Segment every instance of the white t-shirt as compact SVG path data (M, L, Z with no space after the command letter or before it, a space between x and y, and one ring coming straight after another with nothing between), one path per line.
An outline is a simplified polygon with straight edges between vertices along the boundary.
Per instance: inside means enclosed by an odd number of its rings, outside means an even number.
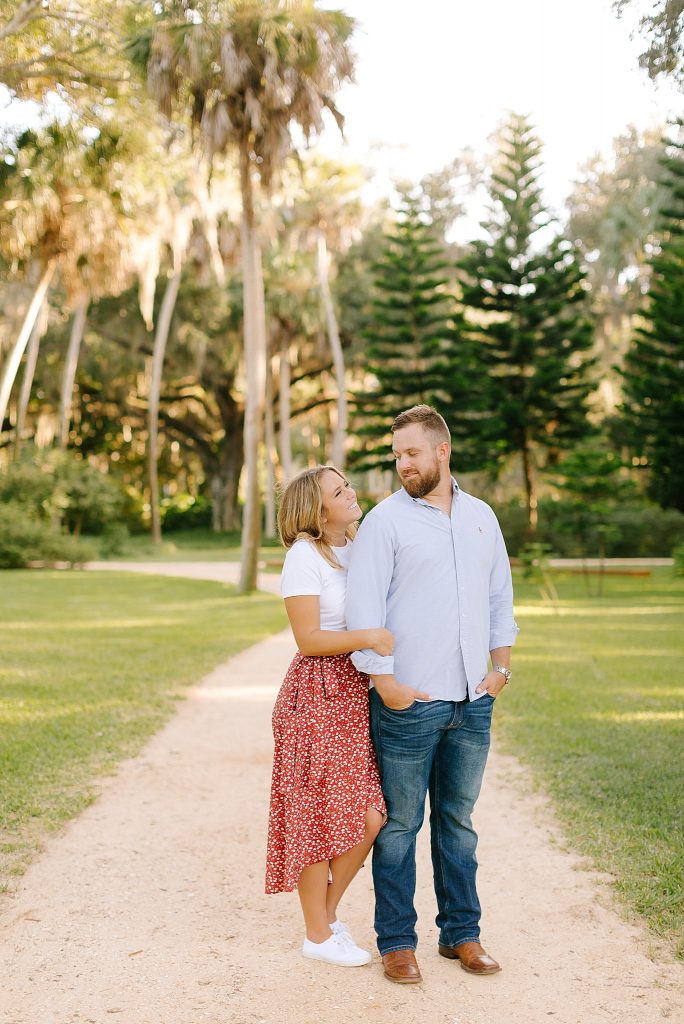
M347 540L346 547L332 547L333 552L342 567L336 570L322 557L313 544L305 540L297 540L286 554L280 582L280 590L283 598L298 596L317 595L320 600L320 629L325 630L346 630L344 611L346 588L347 570L351 555L351 542Z

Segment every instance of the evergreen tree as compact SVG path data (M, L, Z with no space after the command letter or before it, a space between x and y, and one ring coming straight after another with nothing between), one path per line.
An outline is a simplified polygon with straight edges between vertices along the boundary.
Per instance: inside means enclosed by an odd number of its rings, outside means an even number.
M663 161L669 195L661 210L661 244L651 261L652 272L648 306L644 325L637 330L624 368L624 401L621 412L635 452L634 462L649 467L649 494L662 505L684 511L684 149L684 140L672 143Z
M397 413L415 404L433 404L444 416L451 428L459 469L476 469L484 462L477 429L471 430L470 421L477 418L476 380L473 368L473 345L465 337L453 294L449 292L448 267L433 223L425 212L422 197L405 195L394 230L386 234L382 256L375 266L374 293L367 330L363 382L354 397L355 426L358 442L351 464L360 469L388 466L391 441L390 425Z
M488 376L488 406L491 416L490 429L496 437L490 454L499 461L516 454L522 461L530 528L536 527L536 471L544 456L571 446L590 430L586 416L590 382L592 331L583 308L583 275L577 254L571 243L558 236L544 246L538 232L543 228L547 234L551 222L545 210L538 180L541 145L525 118L513 115L501 135L499 160L490 180L491 211L489 220L482 224L490 238L474 242L460 263L464 304L472 338L477 344L482 376Z

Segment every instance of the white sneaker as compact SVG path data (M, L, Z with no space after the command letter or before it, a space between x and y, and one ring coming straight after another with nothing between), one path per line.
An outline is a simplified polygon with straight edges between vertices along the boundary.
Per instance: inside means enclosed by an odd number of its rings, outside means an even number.
M347 934L334 933L322 943L315 943L305 938L302 949L302 953L304 957L346 967L364 966L372 960L372 954L356 946Z
M347 925L343 922L338 919L329 925L333 933L338 935L345 934L351 938L352 938L351 933Z

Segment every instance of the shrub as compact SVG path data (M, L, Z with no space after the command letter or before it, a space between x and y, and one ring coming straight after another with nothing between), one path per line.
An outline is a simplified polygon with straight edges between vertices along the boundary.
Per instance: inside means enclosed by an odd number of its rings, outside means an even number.
M550 545L559 557L597 557L603 542L606 557L666 557L677 544L684 543L684 515L673 509L663 509L656 505L644 502L622 502L605 511L600 521L591 522L591 517L582 516L580 522L577 503L569 500L540 500L538 508L538 527L533 540L537 543ZM533 539L528 534L526 510L518 500L495 506L510 556L519 556L525 545Z
M189 494L180 494L162 500L161 507L163 527L165 532L171 532L179 530L203 528L210 528L212 524L212 505L204 496L195 497Z
M680 544L673 549L672 554L674 561L674 573L678 576L684 576L684 544Z
M618 534L616 541L611 545L611 555L616 556L658 556L667 557L678 544L684 543L684 514L674 509L663 509L654 504L619 505L612 513L611 521L616 527Z
M80 564L95 557L95 553L90 545L66 535L58 528L38 518L20 502L13 501L3 503L0 507L0 568L25 568L31 561L44 561L49 562L64 561L73 564Z
M29 510L34 517L62 522L65 527L76 535L82 533L101 534L114 523L123 520L127 498L116 481L73 453L53 450L26 455L19 461L8 465L0 474L0 502L17 502Z

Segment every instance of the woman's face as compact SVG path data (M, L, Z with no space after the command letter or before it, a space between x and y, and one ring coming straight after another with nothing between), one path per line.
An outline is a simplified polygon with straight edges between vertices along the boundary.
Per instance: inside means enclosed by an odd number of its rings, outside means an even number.
M319 481L323 502L323 510L326 532L344 531L349 526L361 518L361 510L356 501L356 493L347 480L338 475L335 471L330 470L321 474Z

